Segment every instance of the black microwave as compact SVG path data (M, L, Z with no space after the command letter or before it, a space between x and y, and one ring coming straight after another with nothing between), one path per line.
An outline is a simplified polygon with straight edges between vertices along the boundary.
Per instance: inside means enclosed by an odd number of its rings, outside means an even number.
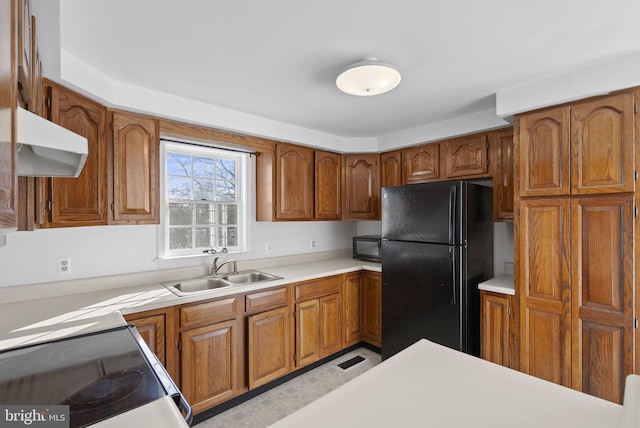
M381 236L377 235L362 235L362 236L353 236L353 258L366 261L379 262L381 261Z

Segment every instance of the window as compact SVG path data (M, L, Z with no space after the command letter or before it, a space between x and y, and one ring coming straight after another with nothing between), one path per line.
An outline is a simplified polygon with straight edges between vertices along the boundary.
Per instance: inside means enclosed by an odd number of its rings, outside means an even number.
M230 251L245 251L246 235L246 198L243 191L244 187L248 153L238 152L163 140L163 152L164 208L162 222L164 234L164 257L200 254L206 249L226 247Z

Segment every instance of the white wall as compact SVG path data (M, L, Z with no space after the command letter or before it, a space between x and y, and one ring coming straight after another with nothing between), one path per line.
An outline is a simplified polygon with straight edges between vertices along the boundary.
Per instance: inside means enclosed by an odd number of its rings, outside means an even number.
M205 255L196 258L164 261L157 261L157 226L153 225L138 226L116 226L82 227L39 230L31 232L15 232L7 235L7 245L0 248L0 286L17 285L127 273L151 271L162 269L207 264L211 262L213 256ZM355 233L355 222L309 222L259 223L253 222L252 248L251 252L224 256L243 260L351 248L351 238ZM59 275L57 271L57 259L61 256L71 256L71 275ZM267 255L265 250L266 242L270 242L271 250ZM315 249L310 248L311 239L316 241Z

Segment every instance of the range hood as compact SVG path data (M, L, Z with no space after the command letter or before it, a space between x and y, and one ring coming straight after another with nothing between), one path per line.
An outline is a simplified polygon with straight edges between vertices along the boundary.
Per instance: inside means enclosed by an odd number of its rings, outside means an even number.
M18 151L17 158L17 176L45 177L78 177L82 170L88 153L87 139L18 106L17 113L17 133L16 138Z

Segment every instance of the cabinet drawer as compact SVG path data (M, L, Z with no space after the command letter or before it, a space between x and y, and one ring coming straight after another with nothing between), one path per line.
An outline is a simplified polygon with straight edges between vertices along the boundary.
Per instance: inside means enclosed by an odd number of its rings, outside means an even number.
M230 298L203 303L181 308L180 311L180 327L183 328L193 327L202 324L208 324L236 317L237 310L236 297L230 297Z
M286 287L249 294L245 296L245 311L248 312L262 311L276 308L288 305L288 289Z
M295 295L296 301L300 301L336 293L339 293L342 285L341 276L338 275L300 283L295 286Z

